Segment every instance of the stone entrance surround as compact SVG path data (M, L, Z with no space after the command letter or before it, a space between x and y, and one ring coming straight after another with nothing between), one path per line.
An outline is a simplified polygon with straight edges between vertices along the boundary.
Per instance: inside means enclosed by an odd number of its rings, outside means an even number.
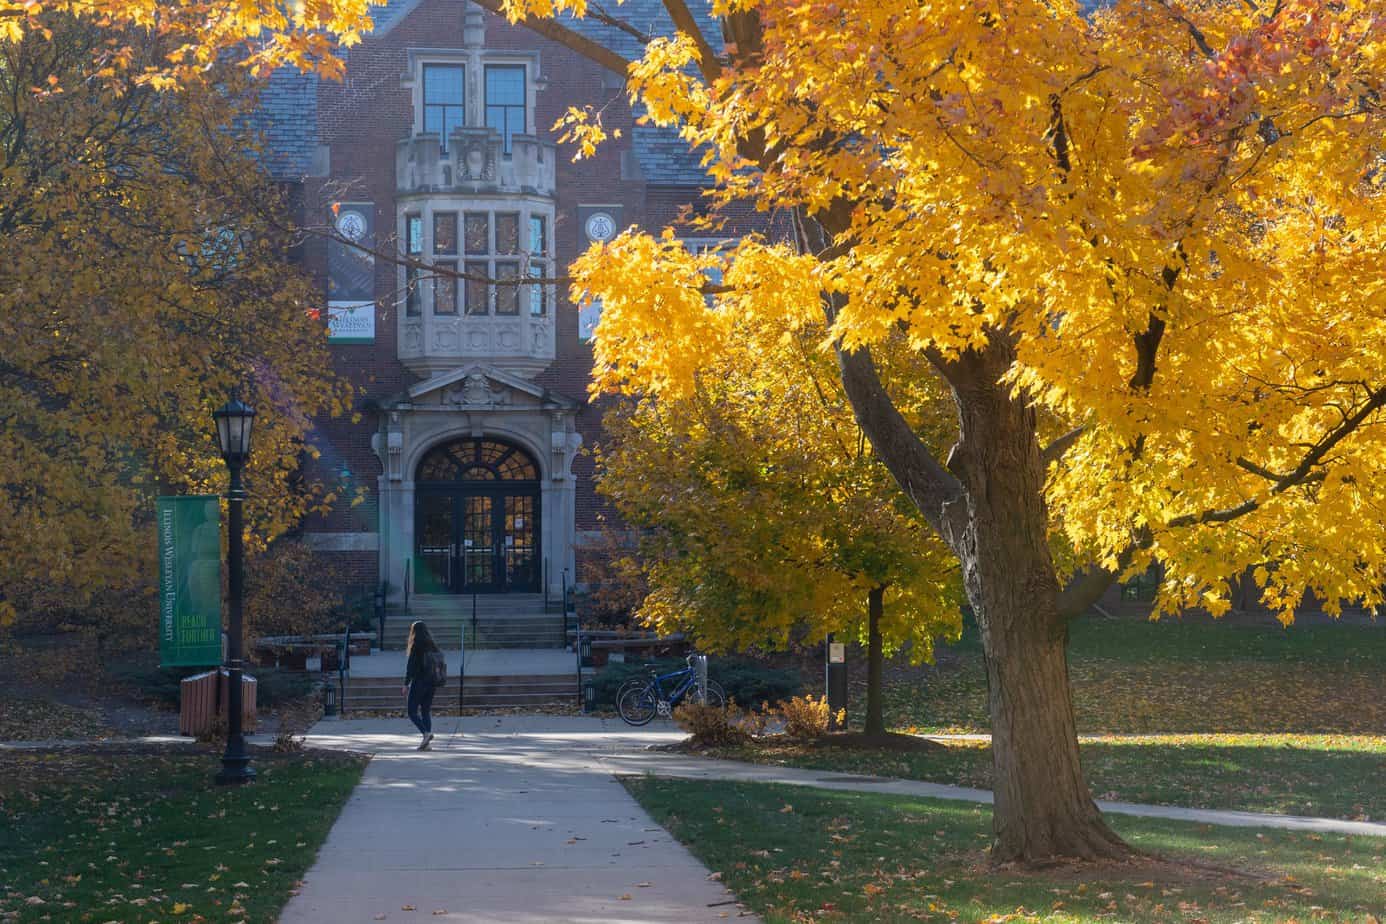
M575 572L575 481L570 468L582 441L573 420L581 405L577 400L547 390L518 376L484 365L472 365L421 382L385 406L383 429L372 437L372 445L384 468L379 481L380 515L380 579L389 585L387 604L402 605L406 576L415 549L416 495L414 478L420 460L433 446L462 437L490 437L513 443L528 451L541 468L539 562L542 585L551 599L561 595L565 568L570 586Z

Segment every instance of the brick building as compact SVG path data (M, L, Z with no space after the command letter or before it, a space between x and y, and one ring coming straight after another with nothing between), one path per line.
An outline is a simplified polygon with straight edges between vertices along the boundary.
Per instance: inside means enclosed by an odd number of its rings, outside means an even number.
M340 84L287 73L274 75L262 97L268 163L279 178L298 185L306 223L326 226L377 251L378 255L311 237L303 258L322 281L335 364L360 388L359 420L321 420L313 476L364 493L365 502L307 524L307 538L318 552L348 567L352 585L385 588L390 606L398 606L406 591L436 598L475 593L557 597L583 577L583 550L598 526L591 458L580 451L597 438L601 417L585 398L592 356L584 337L594 318L580 317L563 285L497 286L440 277L408 262L443 265L490 277L556 277L592 241L606 239L632 223L655 229L673 223L683 206L697 202L704 175L677 135L635 123L620 76L525 28L511 25L464 0L393 0L375 12L376 30L345 54L346 76ZM555 145L548 129L569 106L600 107L605 124L622 135L579 164ZM659 0L628 0L617 12L646 35L672 32ZM591 21L572 20L568 26L630 59L639 56L641 43L628 33Z

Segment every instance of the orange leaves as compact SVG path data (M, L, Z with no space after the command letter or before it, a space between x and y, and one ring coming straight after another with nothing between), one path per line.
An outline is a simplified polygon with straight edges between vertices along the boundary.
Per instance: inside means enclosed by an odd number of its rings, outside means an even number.
M601 113L590 106L578 107L570 106L566 111L551 127L552 131L561 132L558 139L559 144L575 144L579 150L572 156L575 162L594 156L599 145L608 138L619 139L622 133L617 129L607 132L602 123Z
M241 52L244 65L254 73L261 74L287 64L330 77L339 76L342 69L336 48L353 46L371 26L369 0L312 0L294 6L292 16L285 15L284 5L266 0L241 0L233 5L191 0L171 4L150 0L49 0L0 0L0 41L19 42L28 31L43 31L48 14L72 15L111 31L156 28L161 37L180 41L163 61L153 64L139 80L162 91L202 79L202 72L230 51Z

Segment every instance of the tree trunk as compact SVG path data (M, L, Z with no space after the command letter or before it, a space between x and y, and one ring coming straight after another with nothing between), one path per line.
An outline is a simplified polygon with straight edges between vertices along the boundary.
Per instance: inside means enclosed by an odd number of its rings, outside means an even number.
M868 641L866 709L864 733L869 736L885 736L885 727L883 713L883 640L880 628L880 621L883 614L883 604L884 586L877 586L870 590L868 598Z
M960 436L947 465L962 485L967 518L957 544L966 592L981 628L988 680L994 771L994 862L1040 862L1053 858L1092 859L1127 855L1131 851L1105 824L1082 774L1066 658L1067 623L1058 610L1059 585L1047 541L1048 516L1043 492L1044 476L1034 411L998 382L1012 360L1010 351L998 335L984 353L971 352L945 366L959 410Z

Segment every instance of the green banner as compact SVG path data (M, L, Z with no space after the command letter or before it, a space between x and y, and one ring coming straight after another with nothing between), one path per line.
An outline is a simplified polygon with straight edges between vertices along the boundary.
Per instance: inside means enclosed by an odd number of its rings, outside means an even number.
M220 504L218 496L181 496L157 498L157 519L160 577L160 653L162 666L213 666L221 664L221 591Z

